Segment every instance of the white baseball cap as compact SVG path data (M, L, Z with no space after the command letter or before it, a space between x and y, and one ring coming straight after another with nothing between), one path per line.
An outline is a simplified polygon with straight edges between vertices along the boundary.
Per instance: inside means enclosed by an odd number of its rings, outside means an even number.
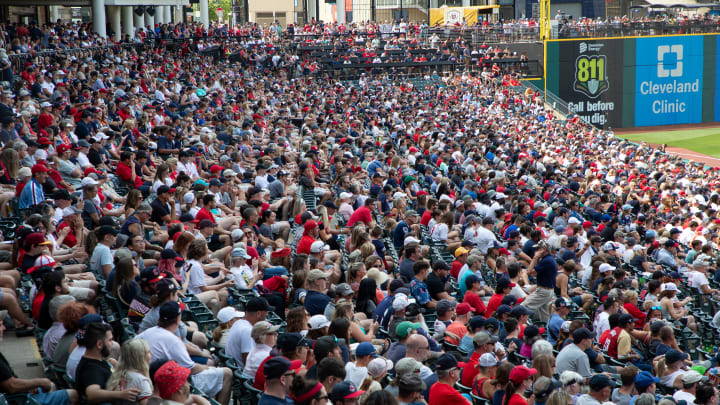
M395 294L393 299L392 306L394 311L404 310L409 304L410 303L406 294L402 293L399 293Z
M245 315L245 313L237 310L233 307L226 307L222 309L217 313L217 318L220 323L226 323L236 318L243 318Z
M330 325L330 321L323 315L313 315L309 320L310 330L315 330L320 329L324 327L328 327Z
M661 290L664 291L678 291L678 289L675 283L669 282L664 284L663 285Z
M490 353L483 353L485 354L481 355L478 361L478 365L484 367L490 367L495 366L498 364L498 360L495 355L496 354Z
M610 271L613 271L617 268L607 263L601 263L599 267L599 271L602 273Z
M329 246L324 243L324 242L320 241L316 241L311 244L310 251L312 253L320 253L320 252L329 250Z

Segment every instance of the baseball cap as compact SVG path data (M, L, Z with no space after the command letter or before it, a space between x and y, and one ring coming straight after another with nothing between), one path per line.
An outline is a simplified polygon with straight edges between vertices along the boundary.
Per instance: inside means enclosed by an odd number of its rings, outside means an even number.
M404 310L409 304L409 300L406 294L402 293L396 293L393 298L392 305L393 310L396 311Z
M248 312L269 311L269 305L266 299L262 297L251 297L248 301L245 307L245 311Z
M573 338L573 342L576 344L581 342L582 340L587 339L593 339L594 335L586 328L579 328L574 331L573 332L572 336Z
M412 372L403 374L398 373L399 377L397 383L399 388L406 392L420 392L426 389L427 387L418 374ZM397 365L396 368L397 371Z
M335 385L329 396L333 403L338 403L343 402L348 399L356 398L365 393L366 391L358 390L354 383L350 381L344 381Z
M291 333L284 333L278 336L277 342L277 346L281 351L286 352L291 352L295 351L297 347L305 346L307 347L311 346L309 341L306 341L300 333L293 332Z
M414 373L420 370L423 364L414 359L409 357L405 357L398 361L395 365L395 369L396 375L400 376L411 373Z
M620 326L624 326L628 324L629 323L633 323L637 321L637 319L633 318L631 314L624 313L623 315L622 313L618 319L618 325Z
M313 349L316 359L321 359L325 357L337 347L340 347L334 336L322 336L316 340Z
M369 342L361 342L357 347L355 351L356 356L363 356L372 355L376 356L377 354L374 346Z
M154 374L153 382L158 389L160 396L164 399L169 399L187 382L191 372L189 368L182 367L175 362L171 360L162 365Z
M555 307L558 308L564 307L568 307L570 306L570 302L568 302L565 298L561 297L555 301Z
M660 321L655 321L651 324L650 329L652 334L657 335L660 331L666 324L664 321L662 321L658 320Z
M455 251L454 253L455 257L458 257L464 254L466 254L470 252L471 251L466 248L462 247L458 247Z
M284 357L280 356L276 356L271 358L266 361L263 367L263 373L266 380L275 379L279 378L284 375L287 371L291 370L295 370L299 369L302 365L302 361L300 360L291 361Z
M335 286L335 294L344 297L348 297L354 294L354 292L352 288L349 284L345 283L341 283Z
M250 259L251 259L251 257L247 252L246 250L240 247L236 248L234 248L231 253L231 257L235 258Z
M670 349L665 355L665 359L667 364L673 363L679 361L684 360L688 358L688 354L674 349Z
M508 305L504 304L502 304L496 309L496 313L499 315L500 315L512 312L512 307Z
M436 308L436 313L439 315L443 315L454 308L457 303L456 301L450 301L446 299L442 299L437 303Z
M321 253L319 252L330 250L330 247L327 245L322 241L316 241L311 244L310 251L312 253Z
M209 219L203 219L199 221L197 227L199 229L203 229L209 227L214 227L218 225Z
M171 300L166 302L160 307L159 314L161 320L168 321L176 318L180 315L182 311L180 306L178 302Z
M480 357L478 361L478 364L483 367L490 367L498 365L498 360L494 353L485 353L480 356Z
M218 310L217 318L220 323L226 323L234 319L239 318L243 318L245 315L245 313L237 310L233 307L227 306L229 307L222 308L219 312Z
M701 381L705 379L706 381L707 377L702 376L698 371L692 369L688 371L683 375L682 380L683 384L692 384Z
M324 327L328 327L330 325L330 321L323 315L318 314L320 315L316 315L312 316L309 320L310 330L315 330L320 329Z
M436 370L450 370L464 367L464 363L459 363L455 357L451 354L447 353L438 358L435 364Z
M281 327L281 325L274 325L269 322L265 321L259 321L252 326L251 332L251 336L253 339L261 337L271 333L277 332Z
M534 368L529 368L525 366L521 365L513 368L509 376L509 380L513 382L517 385L528 379L531 376L537 374L537 370Z
M518 305L511 310L510 314L514 317L519 317L525 315L532 315L533 313L534 312L521 305Z
M592 391L600 391L606 387L610 387L614 385L607 376L603 374L596 374L591 377L589 381L589 385Z
M640 388L644 388L649 387L653 383L659 383L660 379L654 376L648 371L641 371L635 376L634 383L636 387Z
M116 236L119 232L119 230L114 227L108 225L104 225L95 230L96 234L99 241L103 240L106 235L111 235Z
M410 333L410 331L420 329L421 327L420 323L412 323L408 321L403 321L397 325L396 330L396 334L398 338L403 339L407 337Z
M456 314L459 315L465 315L474 310L469 304L465 303L459 303L456 309Z
M41 233L30 233L30 234L26 236L25 240L26 244L31 245L43 245L52 244L52 242L46 240L44 235Z
M140 283L150 283L159 281L165 277L161 274L157 266L150 266L143 269L140 274Z
M392 369L394 365L392 361L388 359L381 357L377 357L370 361L367 367L368 372L372 377L376 378L382 376L386 372Z
M515 287L516 285L515 283L511 282L508 278L504 277L502 277L498 279L496 284L498 288L504 289L509 288Z
M601 273L612 271L613 271L617 268L607 263L601 263L598 269Z
M307 278L308 282L313 282L320 279L327 279L328 277L326 273L322 271L317 269L312 269L308 274Z

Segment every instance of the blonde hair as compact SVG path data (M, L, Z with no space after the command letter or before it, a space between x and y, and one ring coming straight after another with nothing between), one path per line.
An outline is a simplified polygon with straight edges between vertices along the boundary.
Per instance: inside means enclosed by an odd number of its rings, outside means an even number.
M352 322L352 320L348 314L348 310L353 308L352 302L346 299L342 299L337 302L331 321L339 318L345 319Z
M119 357L117 366L107 383L108 390L121 390L120 386L128 377L128 372L135 372L141 374L150 380L149 373L149 364L145 361L146 353L150 350L146 341L142 339L132 339L124 343L121 348L121 352Z

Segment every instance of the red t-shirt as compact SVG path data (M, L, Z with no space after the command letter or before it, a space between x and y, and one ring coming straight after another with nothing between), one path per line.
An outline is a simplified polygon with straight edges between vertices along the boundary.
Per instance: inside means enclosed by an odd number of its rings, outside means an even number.
M475 309L474 313L479 314L486 312L486 307L478 295L467 290L464 297L463 302L468 304Z
M426 209L421 218L421 219L420 223L425 226L427 227L429 223L429 222L432 218L432 213L428 210Z
M310 254L310 250L312 243L316 241L315 239L308 235L304 235L299 242L297 246L297 253L300 254Z
M647 314L641 311L638 307L631 303L625 303L623 307L633 318L638 319L635 323L636 327L640 328L644 327L645 322Z
M15 196L18 197L20 196L27 182L20 182L16 185L15 192Z
M490 299L487 305L485 313L485 317L487 318L491 316L497 309L502 303L502 298L505 297L501 294L493 294Z
M622 328L616 327L607 332L607 336L604 332L601 336L599 342L610 357L617 359L618 357L618 341Z
M480 354L474 351L473 352L469 360L465 365L462 372L461 384L466 387L470 387L475 377L478 373L477 367L480 355Z
M510 399L508 403L508 405L527 405L528 403L527 401L522 395L518 394L513 394ZM504 398L503 401L504 403Z
M51 125L52 125L53 117L51 114L45 113L41 113L38 119L38 129L43 129Z
M132 182L132 174L133 172L131 167L121 162L117 164L116 175L124 182L128 184ZM140 177L136 176L134 185L136 189L144 183Z
M365 206L362 206L353 212L347 224L348 227L352 227L356 222L361 222L369 226L372 221L372 217L370 209Z
M446 332L449 332L458 337L458 339L448 336L445 337L445 341L451 344L455 345L459 345L461 340L468 333L467 328L462 322L455 321L446 327Z
M450 274L453 278L457 279L460 271L464 265L465 264L457 260L454 260L451 264Z
M213 214L208 210L204 207L200 209L196 215L195 219L199 221L204 219L208 219L212 221L214 223L216 223L216 221Z
M454 388L448 384L440 383L436 383L431 386L429 392L429 398L428 405L446 405L451 404L456 405L469 404L471 403Z
M77 239L75 234L75 230L71 228L70 232L68 234L64 239L63 244L71 248L74 247L77 243ZM70 226L65 222L61 222L59 226L57 228L57 232L58 232L64 228L65 228Z

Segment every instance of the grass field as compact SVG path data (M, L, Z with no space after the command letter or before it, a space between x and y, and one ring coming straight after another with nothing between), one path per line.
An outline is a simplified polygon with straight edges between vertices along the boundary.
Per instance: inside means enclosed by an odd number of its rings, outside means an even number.
M696 152L714 157L720 158L720 128L704 128L700 129L680 130L635 133L632 132L616 134L620 137L634 141L643 141L655 144L665 144L672 146L688 149Z

